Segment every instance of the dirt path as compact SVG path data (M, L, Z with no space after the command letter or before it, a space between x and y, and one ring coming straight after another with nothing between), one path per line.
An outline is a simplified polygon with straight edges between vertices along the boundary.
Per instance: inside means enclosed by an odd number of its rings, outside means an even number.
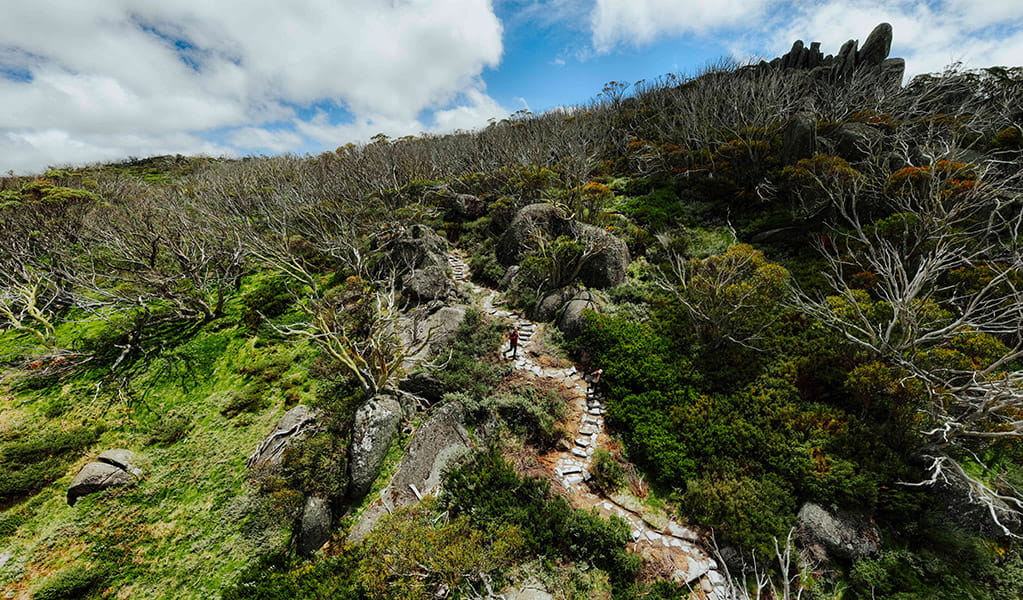
M617 515L629 523L632 531L632 549L658 566L662 573L678 581L688 583L708 597L717 598L715 591L723 581L715 562L698 544L699 536L696 532L674 521L662 512L645 505L636 497L625 491L608 498L593 493L587 483L593 456L597 448L606 447L609 440L604 424L605 400L598 394L588 394L583 375L576 367L562 368L545 367L531 357L530 349L539 325L518 314L496 305L499 293L469 280L469 270L462 253L454 249L448 258L455 280L465 285L478 297L485 312L519 328L520 336L518 354L513 367L533 377L552 380L562 388L570 401L567 421L573 444L570 450L555 451L539 458L552 467L553 475L568 492L573 505L583 508L595 508L604 516Z

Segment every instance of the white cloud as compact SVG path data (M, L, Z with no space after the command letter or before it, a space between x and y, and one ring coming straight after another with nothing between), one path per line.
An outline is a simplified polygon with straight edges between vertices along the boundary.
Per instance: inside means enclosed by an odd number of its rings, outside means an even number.
M282 130L269 130L264 128L246 127L233 132L228 139L231 145L249 152L263 150L275 153L293 152L299 150L304 142L304 137L292 131Z
M491 0L244 0L178 0L169 3L152 0L38 0L34 2L5 2L0 32L0 137L20 142L0 146L0 170L30 163L25 156L56 156L58 161L88 160L131 153L135 148L99 148L96 144L103 134L129 134L147 140L146 147L165 147L170 135L184 135L195 143L194 151L203 151L202 131L241 127L229 140L242 144L262 144L265 149L295 147L296 139L278 133L271 139L261 124L294 119L296 109L324 101L344 106L357 122L411 123L425 110L447 109L441 118L455 120L455 114L468 114L494 100L473 97L484 68L497 66L502 56L502 27L494 13ZM51 145L31 151L41 139L30 132L61 132L67 142L65 150ZM449 107L452 101L466 95L470 103L464 111ZM3 78L3 71L32 76Z
M599 52L607 52L619 45L645 45L663 36L691 33L703 34L722 27L756 24L771 0L724 0L680 2L676 0L597 0L591 16L594 48Z

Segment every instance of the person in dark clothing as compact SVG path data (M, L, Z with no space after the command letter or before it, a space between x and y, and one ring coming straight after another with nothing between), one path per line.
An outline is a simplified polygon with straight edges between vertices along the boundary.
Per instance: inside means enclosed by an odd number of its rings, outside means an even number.
M512 352L512 359L517 359L517 350L519 338L519 333L517 328L512 328L508 335L508 338L510 346L508 350L503 353L503 356L506 356L508 352Z

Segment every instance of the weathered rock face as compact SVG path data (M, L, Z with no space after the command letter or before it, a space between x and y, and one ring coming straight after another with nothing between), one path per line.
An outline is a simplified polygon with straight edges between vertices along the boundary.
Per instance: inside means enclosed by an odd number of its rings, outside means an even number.
M507 600L553 600L554 596L549 593L543 584L537 581L528 581L502 590L501 595Z
M888 59L891 48L893 34L891 24L881 22L868 36L861 48L855 39L844 43L836 55L824 55L820 50L820 42L813 42L807 48L801 40L797 40L788 53L769 62L761 61L759 68L810 70L815 78L831 81L840 81L850 78L854 73L863 74L873 74L879 76L883 82L896 86L900 85L905 71L904 59Z
M400 283L406 299L418 303L446 298L454 292L454 285L448 276L447 241L431 229L420 224L416 224L403 231L384 245L381 249L382 257L375 268L379 275L386 275L393 271L401 277Z
M379 471L390 445L398 432L402 416L402 409L398 400L390 395L382 394L374 397L357 410L354 418L352 443L349 452L349 474L350 478L349 497L354 499L363 497L369 490Z
M415 270L402 277L402 291L407 298L420 302L442 299L448 297L452 290L452 283L448 277L446 267L433 265Z
M437 409L433 415L417 429L410 445L388 486L381 492L380 499L367 509L349 534L349 541L358 541L370 532L380 517L399 507L418 502L421 496L432 494L440 484L443 470L467 451L470 438L462 423L462 411L459 405L450 403Z
M804 548L821 561L829 556L845 560L852 560L877 553L882 545L878 527L861 515L843 511L833 511L813 503L805 503L800 510L798 516Z
M298 534L297 547L298 552L304 556L309 556L324 545L329 540L332 522L332 517L329 503L324 499L314 496L308 496L305 501Z
M550 293L537 305L535 316L536 321L547 322L554 320L559 314L564 305L578 292L572 288L564 288Z
M834 141L834 153L851 162L859 161L873 155L881 141L883 137L883 133L874 127L865 123L854 122L842 124L831 137Z
M132 452L125 450L111 450L100 455L105 459L87 464L81 469L72 482L67 492L67 503L73 506L80 497L111 488L131 484L141 472L135 465L135 456Z
M580 280L589 287L601 289L620 284L624 281L630 258L627 245L612 234L598 227L578 222L570 218L559 208L551 204L539 203L523 207L513 219L511 224L498 241L495 250L499 262L506 267L517 264L533 246L533 241L539 234L552 240L563 235L582 241L594 255L584 266L579 275Z
M962 483L942 482L934 486L935 495L945 506L945 513L950 520L966 530L991 538L1007 538L1006 529L1017 536L1023 529L1023 520L1009 505L1001 501L996 502L992 508L978 503L971 498L966 485ZM992 510L997 517L998 523L992 517Z
M626 243L609 232L601 228L586 224L576 224L577 234L587 241L587 246L599 248L600 252L587 262L580 271L579 278L582 283L590 288L603 289L609 288L623 283L626 278L626 271L631 261L629 251Z
M278 422L273 432L265 438L249 457L247 463L248 467L253 468L279 467L283 459L284 451L297 440L306 435L311 435L317 431L317 412L304 405L298 405L288 411Z
M437 348L447 345L452 339L466 317L466 306L460 305L447 306L438 302L421 306L410 312L403 322L401 333L401 342L404 347L412 349L420 348L415 354L409 357L405 367L409 368L417 364Z
M586 309L600 311L600 302L596 295L589 291L582 291L572 298L564 307L558 320L557 325L567 339L573 339L583 333L585 326L583 313Z
M553 239L559 236L572 234L572 220L556 206L546 203L539 203L526 206L518 211L508 228L498 241L495 248L496 257L503 266L510 266L518 263L531 248L531 239L539 233Z
M441 401L445 392L445 388L444 383L435 377L425 372L416 372L411 374L407 377L399 381L399 389L410 394L417 396L425 400L431 404L435 404Z

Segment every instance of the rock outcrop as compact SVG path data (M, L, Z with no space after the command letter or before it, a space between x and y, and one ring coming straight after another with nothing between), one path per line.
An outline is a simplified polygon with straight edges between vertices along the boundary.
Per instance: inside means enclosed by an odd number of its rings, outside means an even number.
M379 261L375 266L375 270L381 277L393 273L399 274L402 291L406 299L418 303L446 299L454 293L455 289L448 275L447 250L447 241L430 228L420 224L416 224L395 234L381 244Z
M498 241L495 248L497 259L502 265L510 267L520 262L535 245L535 240L541 236L549 240L564 236L582 243L591 256L581 268L578 275L580 281L588 287L604 289L624 282L627 268L631 260L626 243L604 229L576 221L554 204L538 203L524 207L518 211L508 228Z
M350 480L348 494L351 499L361 499L370 489L379 472L391 443L397 435L402 417L402 408L398 399L388 394L379 394L361 406L356 412L353 425L353 437L349 452L349 476Z
M332 522L332 516L329 504L326 500L315 496L308 496L305 501L297 538L297 551L304 556L309 556L324 545L330 537Z
M583 333L585 326L583 314L584 310L599 310L601 305L598 297L592 291L584 290L575 295L572 299L563 306L557 325L567 339L573 339Z
M439 409L424 423L415 432L411 443L388 486L382 491L379 498L367 508L349 534L349 541L358 541L367 535L379 519L396 508L418 502L421 498L434 492L440 484L443 470L466 451L470 440L469 435L462 425L462 410L458 404L447 404Z
M843 511L834 511L813 503L805 503L798 513L803 548L817 560L825 560L830 557L845 560L852 560L877 553L881 546L880 533L877 526L861 515Z
M288 411L278 422L273 432L266 437L248 458L247 464L248 468L272 467L279 467L283 459L284 451L297 440L316 431L318 413L304 405L298 405Z
M816 78L831 81L842 81L850 78L855 73L859 75L876 75L883 81L896 86L900 85L905 71L905 61L901 58L888 58L891 48L893 34L891 24L881 22L867 37L861 48L856 40L849 40L843 44L837 54L825 56L820 49L820 42L813 42L807 47L802 40L795 41L789 52L769 62L763 60L758 66L763 68L809 70Z
M74 478L67 492L67 503L73 506L80 497L111 488L128 485L141 475L141 470L137 467L135 454L130 451L122 449L107 450L100 454L96 461L86 464Z

